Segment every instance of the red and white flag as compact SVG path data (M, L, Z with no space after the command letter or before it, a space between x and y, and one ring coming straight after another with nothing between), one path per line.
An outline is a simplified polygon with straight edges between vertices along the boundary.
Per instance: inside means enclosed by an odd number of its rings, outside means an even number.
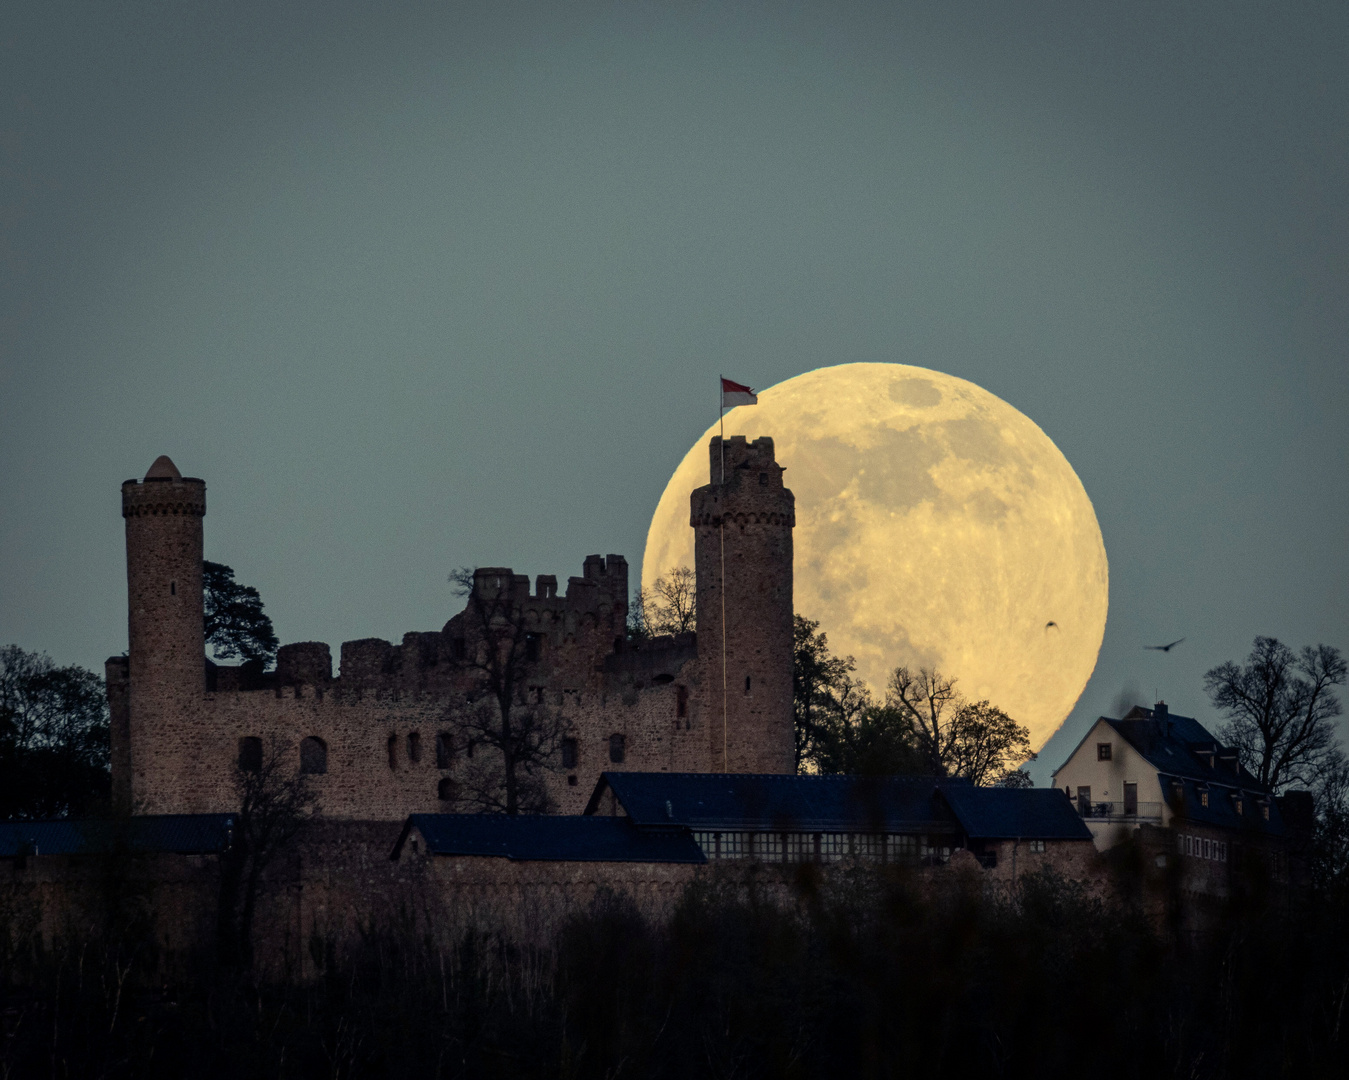
M757 404L757 396L751 388L722 377L721 382L721 401L723 409L741 405L750 405Z

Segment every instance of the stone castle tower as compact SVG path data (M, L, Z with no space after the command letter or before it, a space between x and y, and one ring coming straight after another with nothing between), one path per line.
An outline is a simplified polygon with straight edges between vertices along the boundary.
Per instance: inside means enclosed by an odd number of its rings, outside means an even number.
M180 777L191 774L194 755L193 727L181 721L199 711L204 687L203 580L203 519L205 512L205 482L183 477L168 456L159 456L142 481L127 480L121 488L127 552L129 656L119 671L116 659L109 662L109 694L123 697L124 709L114 696L112 745L115 777L120 781L114 796L133 805L155 800L155 794Z
M715 436L710 443L710 483L691 493L691 524L695 531L697 637L703 669L704 710L708 721L710 769L738 773L790 773L795 771L792 703L794 494L782 484L784 468L776 463L772 438L762 437L750 443L742 435L725 440Z
M169 458L159 457L142 480L121 485L127 549L129 655L109 658L106 668L112 730L113 791L118 802L138 813L224 813L237 808L236 770L256 770L263 754L280 753L308 778L324 815L347 820L403 820L409 813L462 812L475 767L463 727L466 707L481 695L472 600L441 629L407 633L400 644L373 638L342 643L338 676L326 642L299 642L279 648L275 671L208 661L203 634L203 527L205 482L182 476ZM507 568L479 568L473 594L509 593L525 646L516 677L520 708L533 708L555 718L560 728L545 780L552 805L563 813L580 813L603 771L793 773L792 700L792 534L795 498L784 486L771 439L738 439L721 440L711 442L711 483L693 492L698 614L696 633L630 642L625 635L628 571L623 557L592 555L560 596L556 577L542 574L532 595L529 580Z

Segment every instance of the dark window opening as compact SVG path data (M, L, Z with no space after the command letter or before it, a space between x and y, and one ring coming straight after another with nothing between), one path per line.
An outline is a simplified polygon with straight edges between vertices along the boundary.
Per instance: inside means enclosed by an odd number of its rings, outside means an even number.
M1127 816L1136 816L1138 813L1138 784L1126 782L1123 786L1124 802L1124 814Z
M170 587L170 591L171 595L176 595L176 582L171 580Z
M389 734L386 747L387 753L388 765L390 769L397 769L397 750L398 740L396 734Z
M766 486L768 483L768 478L767 473L761 472L759 475L759 484L762 486Z
M324 774L327 770L327 749L326 742L317 736L311 736L303 739L300 744L300 772L308 774Z
M568 786L577 786L578 782L577 778L574 774L568 776Z
M684 718L687 714L688 694L687 687L681 685L677 687L676 694L676 714L678 718Z
M1112 760L1112 743L1097 743L1098 761L1108 761Z
M666 685L672 683L674 679L673 675L666 673L662 673L653 677L652 681L652 685Z
M578 750L577 739L570 737L562 739L561 755L562 753L562 764L563 768L570 769L576 768L578 759Z
M527 633L525 636L525 658L527 662L535 662L539 660L540 654L540 635L537 633Z
M747 675L745 678L744 694L749 695L751 692L751 676Z
M442 801L453 801L455 796L453 780L448 777L444 777L439 780L437 787L438 799Z
M238 743L238 767L241 771L255 773L260 771L262 766L262 741L260 737L241 737Z
M459 661L463 661L466 657L466 643L464 638L460 637L451 639L450 646L450 655L452 660Z
M443 769L450 768L453 761L453 741L450 733L442 732L436 736L436 753L437 767Z
M625 741L625 735L616 733L609 736L609 758L612 763L624 763L626 754Z
M421 750L420 735L416 732L408 733L407 740L407 752L410 763L419 763L421 759Z

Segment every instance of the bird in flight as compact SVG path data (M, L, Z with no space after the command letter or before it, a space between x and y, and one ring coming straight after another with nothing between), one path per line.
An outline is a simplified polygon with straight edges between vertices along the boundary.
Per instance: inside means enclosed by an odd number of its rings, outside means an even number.
M1175 646L1186 640L1182 638L1165 645L1155 646L1144 646L1144 649L1149 650L1168 652Z

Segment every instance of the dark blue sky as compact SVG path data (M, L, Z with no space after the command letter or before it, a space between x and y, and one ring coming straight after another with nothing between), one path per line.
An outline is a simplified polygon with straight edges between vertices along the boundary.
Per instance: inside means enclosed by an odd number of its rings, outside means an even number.
M208 483L207 554L260 588L283 640L342 640L439 627L453 610L447 570L478 562L567 576L593 550L640 556L649 517L675 464L711 419L718 371L761 387L816 367L860 360L923 364L978 382L1036 420L1077 468L1101 521L1111 568L1111 613L1096 677L1044 760L1056 766L1094 715L1155 694L1208 721L1201 672L1245 653L1254 634L1348 646L1349 8L1343 4L1152 3L425 5L47 2L7 4L0 44L0 640L91 666L126 647L119 485L163 452ZM1167 656L1140 646L1187 637Z

